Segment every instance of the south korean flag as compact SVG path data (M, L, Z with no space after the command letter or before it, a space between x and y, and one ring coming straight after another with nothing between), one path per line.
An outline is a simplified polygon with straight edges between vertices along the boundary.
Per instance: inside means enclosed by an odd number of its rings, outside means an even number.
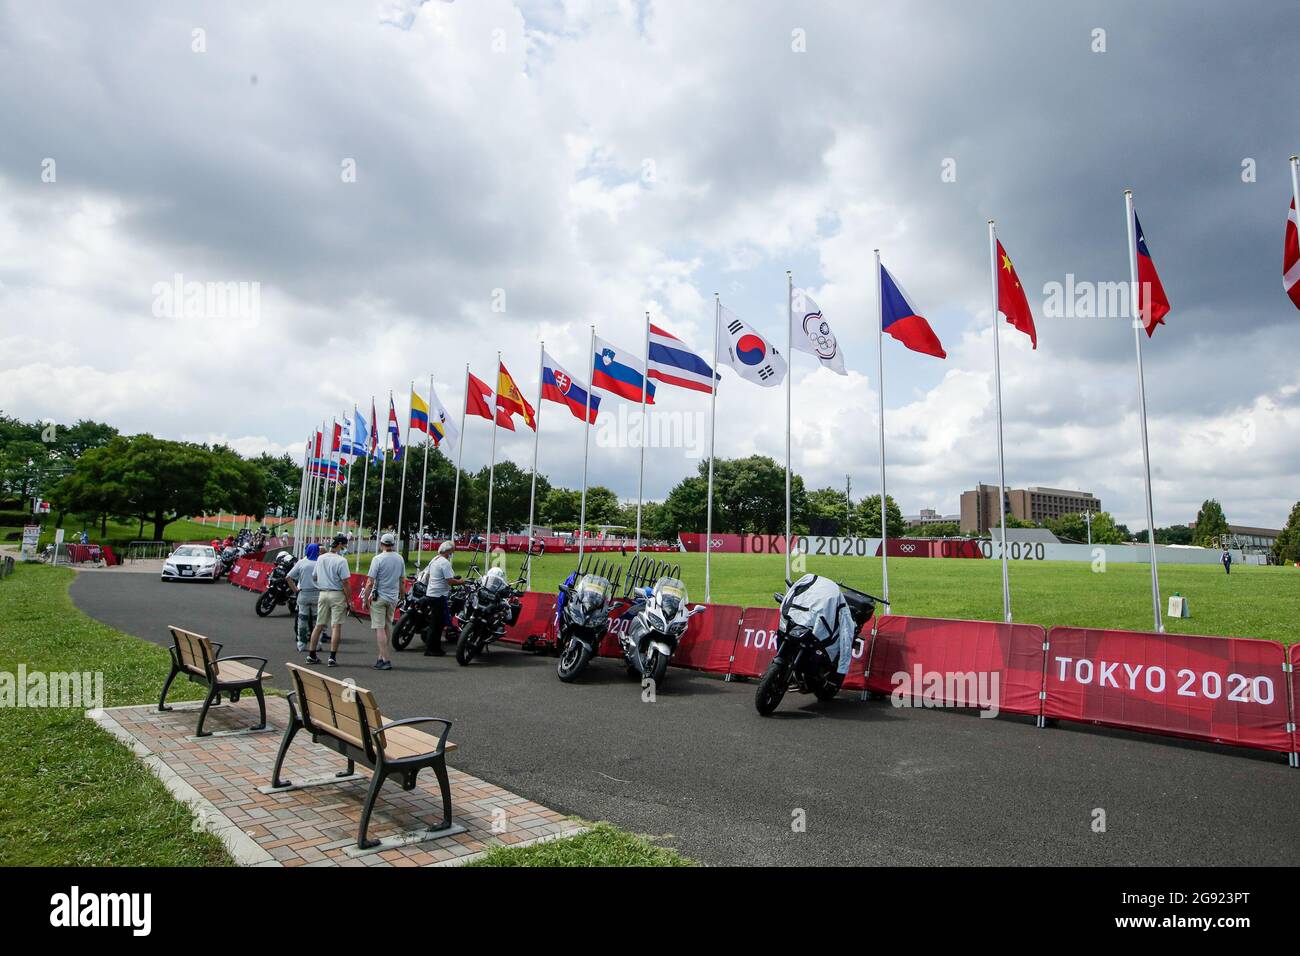
M719 310L719 339L726 343L726 361L735 372L748 381L764 387L771 387L781 384L787 372L787 360L764 338L746 323L723 306Z
M841 375L847 375L843 354L835 335L824 318L821 309L804 290L795 289L792 296L791 323L791 341L793 348L815 356L822 365Z

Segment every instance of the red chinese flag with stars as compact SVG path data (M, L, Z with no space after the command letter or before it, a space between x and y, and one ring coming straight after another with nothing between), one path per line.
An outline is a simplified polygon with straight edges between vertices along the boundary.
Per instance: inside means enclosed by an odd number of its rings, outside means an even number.
M998 310L1005 316L1007 322L1030 337L1034 349L1036 349L1036 331L1031 310L1023 287L1016 273L1015 269L1000 240L997 240L997 251Z

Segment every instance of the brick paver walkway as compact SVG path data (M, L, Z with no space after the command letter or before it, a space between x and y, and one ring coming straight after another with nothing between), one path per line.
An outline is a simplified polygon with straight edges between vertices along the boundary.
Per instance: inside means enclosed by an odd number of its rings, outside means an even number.
M515 845L573 835L582 827L551 810L449 766L454 820L467 830L447 837L362 853L355 848L356 832L370 777L368 769L357 766L358 775L346 780L275 793L262 793L258 788L267 787L290 711L285 698L267 697L269 732L220 735L253 726L257 718L256 703L251 698L212 708L205 728L216 736L193 739L197 704L177 704L171 712L160 714L152 704L89 712L88 716L131 747L177 797L191 806L198 824L221 837L237 861L249 865L384 866L456 865L474 857L492 845ZM418 839L419 832L441 821L441 798L434 773L423 771L414 790L407 792L391 779L385 783L372 814L368 836L387 841ZM330 777L347 766L342 755L312 741L309 733L300 730L291 744L282 773L296 783Z

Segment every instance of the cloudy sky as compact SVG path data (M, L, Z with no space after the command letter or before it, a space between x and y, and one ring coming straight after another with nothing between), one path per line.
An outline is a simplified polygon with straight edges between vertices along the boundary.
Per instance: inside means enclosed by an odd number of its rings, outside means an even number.
M905 510L957 511L959 491L997 478L986 219L994 217L1038 318L1039 350L1009 327L1002 340L1008 483L1088 489L1130 526L1144 525L1133 333L1125 317L1046 315L1045 285L1128 279L1123 189L1131 186L1173 313L1144 347L1157 524L1191 521L1202 498L1218 496L1231 522L1280 527L1300 487L1300 319L1279 282L1291 153L1300 147L1293 96L1300 15L1295 3L863 3L362 0L324 3L2 3L0 20L0 410L28 419L93 417L132 431L296 453L311 424L394 389L402 415L408 381L432 376L446 405L460 409L465 363L488 378L498 349L528 395L534 395L539 341L573 372L582 370L591 325L617 345L640 350L644 312L707 355L712 349L713 296L784 347L785 269L815 297L840 338L851 374L840 378L800 353L794 360L794 465L815 486L853 481L855 496L878 488L874 247L930 320L950 354L941 362L886 340L884 384L890 489ZM784 454L784 390L755 388L724 372L717 417L718 455ZM659 412L690 440L647 454L647 493L659 497L693 466L707 425L707 399L663 388ZM540 469L564 485L580 482L583 428L558 405L544 407ZM160 290L177 282L257 284L257 312L169 310ZM637 452L616 428L592 446L591 479L634 497ZM465 466L487 462L488 422L470 420ZM528 467L532 441L521 432L500 438L498 453Z

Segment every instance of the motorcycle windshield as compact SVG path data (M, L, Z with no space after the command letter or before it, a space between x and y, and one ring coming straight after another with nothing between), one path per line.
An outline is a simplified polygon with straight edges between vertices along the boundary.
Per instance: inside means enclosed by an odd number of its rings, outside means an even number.
M656 582L654 589L655 596L664 613L665 618L670 621L675 617L681 608L687 601L687 592L684 583L678 579L665 577Z
M597 618L605 611L607 603L612 592L612 586L606 578L593 575L586 575L578 583L574 591L573 600L575 607L580 610L583 621L589 623Z

